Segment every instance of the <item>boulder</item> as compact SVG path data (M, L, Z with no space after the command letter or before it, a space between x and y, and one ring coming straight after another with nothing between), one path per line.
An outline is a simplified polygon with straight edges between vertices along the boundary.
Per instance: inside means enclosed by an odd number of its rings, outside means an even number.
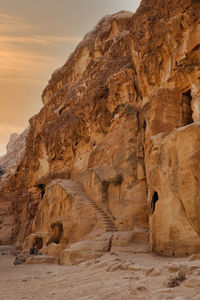
M103 255L104 253L109 251L109 240L105 241L85 240L72 244L71 244L70 248L65 249L60 255L59 262L60 264L65 265L74 265L90 259L97 258Z

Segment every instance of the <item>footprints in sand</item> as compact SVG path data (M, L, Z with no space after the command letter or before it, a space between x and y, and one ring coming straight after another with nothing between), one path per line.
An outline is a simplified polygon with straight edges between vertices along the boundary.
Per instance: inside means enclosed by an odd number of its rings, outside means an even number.
M0 255L0 271L1 277L0 288L1 294L6 296L5 300L40 299L40 295L45 292L44 299L53 299L66 300L66 294L68 299L77 300L103 300L107 299L112 300L151 300L149 299L158 300L200 300L200 258L197 254L187 258L167 258L148 253L142 253L132 254L124 252L105 253L103 256L86 261L74 266L61 266L54 264L13 265L13 257L8 255ZM170 278L178 282L178 285L174 284L170 288L169 283ZM31 286L38 286L34 291ZM5 250L0 252L6 252Z
M115 255L111 258L104 256L97 261L95 266L91 267L91 269L99 268L103 270L114 278L122 276L121 279L122 290L126 289L127 299L147 299L164 300L166 299L187 300L191 299L200 300L200 278L197 277L200 275L200 256L196 255L186 258L177 259L153 257L152 255L133 255L131 259L124 258L122 254L118 255Z

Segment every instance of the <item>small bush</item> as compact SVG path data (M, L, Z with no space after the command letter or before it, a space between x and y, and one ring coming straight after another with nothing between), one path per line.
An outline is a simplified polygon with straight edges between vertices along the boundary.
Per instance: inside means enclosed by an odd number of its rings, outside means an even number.
M181 266L178 272L174 275L170 276L169 280L168 281L167 285L172 288L180 285L180 282L184 281L186 278L186 268L187 270L186 266Z
M185 280L186 278L186 267L184 266L182 267L181 267L177 274L178 278L178 279L180 282Z
M179 281L176 275L172 276L170 276L170 277L167 284L168 286L168 287L172 288L178 286L179 286Z

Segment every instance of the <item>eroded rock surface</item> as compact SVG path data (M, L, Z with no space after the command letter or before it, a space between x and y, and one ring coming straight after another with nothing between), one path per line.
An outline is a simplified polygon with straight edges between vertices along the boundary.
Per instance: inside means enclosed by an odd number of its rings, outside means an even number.
M10 192L9 186L6 190L5 186L8 181L10 177L16 170L18 166L22 159L25 152L26 142L26 138L29 130L29 126L21 135L14 133L11 136L7 146L7 153L0 157L0 244L5 245L13 243L12 237L14 225L13 203L17 198L17 192L15 191Z
M150 223L150 245L152 250L168 255L183 255L200 251L199 209L199 168L198 163L200 122L200 60L200 2L195 0L153 1L143 0L135 15L125 11L103 18L91 32L87 34L63 67L54 72L42 96L44 107L38 114L31 119L24 158L6 186L9 191L17 191L19 197L13 204L15 223L13 235L17 247L27 248L36 241L41 249L47 254L53 253L59 255L65 247L84 239L98 231L133 231L137 228L141 232L147 230ZM141 244L146 239L140 234ZM65 257L69 257L69 247Z
M148 175L152 190L150 190L149 196L151 203L151 214L150 218L151 238L151 243L152 249L168 255L186 255L189 253L195 253L200 251L200 239L199 192L199 169L200 171L199 160L200 123L193 123L193 124L178 128L167 134L161 134L151 137L152 143L151 157L148 162Z

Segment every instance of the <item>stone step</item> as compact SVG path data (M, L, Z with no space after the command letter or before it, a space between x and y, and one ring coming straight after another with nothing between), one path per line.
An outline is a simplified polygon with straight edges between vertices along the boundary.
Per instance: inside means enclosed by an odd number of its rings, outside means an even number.
M112 220L110 218L104 215L100 214L97 213L99 217L100 218L104 220Z
M101 218L105 220L108 220L113 222L113 220L107 216L106 215L102 215Z
M103 222L115 225L115 224L112 220L108 219L99 218L103 221Z
M115 225L111 224L102 223L104 224L106 228L108 227L117 228Z
M112 222L110 223L115 224L113 221L113 220L105 218L100 217L101 220L107 222Z
M111 217L107 215L101 207L99 207L96 201L88 195L87 194L81 186L77 186L79 193L80 196L81 194L81 203L87 203L96 213L99 218L99 220L103 223L106 228L106 231L118 231L117 227ZM81 208L80 204L79 206L78 204L77 208Z

